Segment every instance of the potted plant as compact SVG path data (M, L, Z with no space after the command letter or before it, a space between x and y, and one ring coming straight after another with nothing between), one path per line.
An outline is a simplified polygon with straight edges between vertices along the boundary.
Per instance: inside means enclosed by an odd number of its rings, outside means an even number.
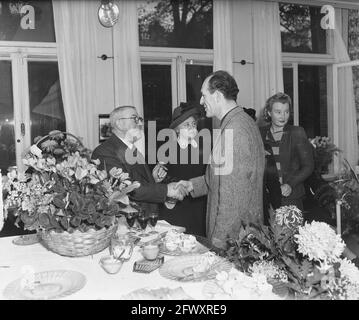
M332 143L330 138L325 136L321 137L322 136L317 136L313 139L309 139L314 148L314 171L320 174L327 174L329 171L329 166L333 160L333 155L341 151L336 145Z
M91 151L84 147L78 138L69 133L57 131L52 131L45 137L36 139L36 143L31 146L30 150L23 160L27 170L23 173L9 173L5 187L8 192L4 205L5 211L12 208L17 218L17 223L22 221L26 230L36 230L48 248L60 254L71 256L78 256L92 254L100 251L109 245L110 238L116 230L117 224L117 217L123 208L130 205L127 194L139 186L139 182L131 182L128 175L119 168L114 168L108 173L98 168L99 162L90 158Z

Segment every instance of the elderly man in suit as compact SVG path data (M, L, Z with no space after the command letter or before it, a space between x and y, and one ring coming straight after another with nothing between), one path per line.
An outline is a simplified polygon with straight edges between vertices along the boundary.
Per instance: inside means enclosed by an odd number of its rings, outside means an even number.
M255 223L263 223L263 205L262 201L263 187L263 178L265 162L265 153L259 129L254 121L236 102L238 91L237 85L233 77L225 71L216 71L206 78L201 89L202 95L200 103L205 107L207 117L216 117L220 122L220 132L214 140L211 158L204 176L193 178L188 181L180 181L195 198L207 194L207 204L206 227L207 237L216 247L226 248L226 238L237 238L242 224Z
M151 212L159 212L158 204L165 202L167 197L174 198L182 201L186 193L183 187L179 186L175 183L164 184L160 183L166 174L159 164L151 171L146 163L142 154L138 151L134 145L136 141L142 138L142 123L143 119L139 116L135 107L131 106L121 106L114 109L110 115L110 120L112 131L112 135L94 150L92 155L92 159L99 159L101 163L100 167L108 171L115 167L122 168L124 172L128 173L131 180L137 181L142 185L130 194L130 199L136 202L146 211ZM136 158L136 162L132 161Z

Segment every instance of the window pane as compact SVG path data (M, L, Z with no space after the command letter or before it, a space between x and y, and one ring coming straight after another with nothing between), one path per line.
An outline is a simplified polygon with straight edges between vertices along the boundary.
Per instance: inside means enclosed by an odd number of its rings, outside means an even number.
M326 71L326 67L322 66L307 66L301 65L298 66L299 88L299 124L305 129L307 136L312 138L316 136L327 136L328 134L327 101L327 90Z
M171 65L141 65L142 79L144 112L144 123L145 135L148 131L148 120L156 121L156 136L161 129L168 128L170 124L172 115L172 105L171 82ZM146 158L148 154L148 146L146 142L145 146ZM163 142L158 142L156 138L157 144L156 151Z
M139 32L140 46L180 47L181 48L200 48L213 49L213 5L212 0L180 0L176 1L160 0L149 0L147 1L140 1L138 7Z
M54 22L53 17L52 1L47 0L45 1L0 1L0 41L23 41L46 42L55 42ZM21 14L21 7L28 4L34 8L33 27L30 24L31 13L26 12ZM25 22L22 26L21 21ZM32 28L28 28L29 25Z
M359 60L359 10L349 10L348 21L348 49L349 55L351 60ZM355 102L357 113L358 135L359 139L359 67L355 66L356 67L352 67L353 77L353 84L354 88Z
M66 126L60 87L57 62L28 62L29 84L30 109L31 129L31 142L36 137L46 135L51 131L57 129L57 130L66 131Z
M327 52L326 43L326 30L322 29L320 23L325 14L320 13L320 7L298 5L294 4L288 4L280 3L280 19L281 29L282 51L285 52L312 53L321 53L325 54Z
M171 121L172 113L171 77L171 65L141 65L142 77L143 94L144 112L144 117L146 122L149 120L156 121L157 125L157 129L168 128Z
M186 86L187 102L193 102L199 104L201 97L201 90L202 84L206 77L212 72L213 68L212 66L190 65L186 65ZM199 121L198 126L199 130L205 127L211 130L212 126L212 119L208 118Z
M348 49L349 55L351 60L355 60L359 59L359 10L349 10L348 19Z
M2 174L6 174L9 166L15 166L16 164L15 139L14 126L14 110L13 105L12 82L12 78L11 61L0 61L0 131L0 169L2 170Z

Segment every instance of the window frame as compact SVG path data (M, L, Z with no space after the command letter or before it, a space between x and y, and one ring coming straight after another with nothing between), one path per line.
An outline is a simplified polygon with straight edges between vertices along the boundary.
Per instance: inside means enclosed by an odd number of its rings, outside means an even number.
M332 75L332 67L335 62L334 53L334 33L327 29L326 34L326 40L327 52L326 54L310 53L282 52L282 62L283 68L291 66L293 69L293 115L294 125L299 125L299 99L298 69L298 65L326 66L327 82L327 114L328 136L334 139L333 118L333 89L331 84L333 80ZM321 6L325 4L315 1L309 4L305 1L285 0L279 2L311 6ZM335 8L335 15L341 15L341 11L338 7L333 5Z
M31 146L30 109L28 75L28 62L35 61L54 62L58 62L57 53L57 47L56 43L52 43L5 41L0 41L0 60L11 61L12 75L13 105L14 111L14 126L16 157L16 164L19 170L25 169L24 168L22 161L23 152ZM25 135L22 137L21 128L22 122L25 126Z
M186 95L186 64L197 65L202 65L213 66L214 49L201 49L183 48L161 47L144 47L140 46L140 64L165 65L171 65L171 76L172 98L172 112L179 104L179 103L187 100Z

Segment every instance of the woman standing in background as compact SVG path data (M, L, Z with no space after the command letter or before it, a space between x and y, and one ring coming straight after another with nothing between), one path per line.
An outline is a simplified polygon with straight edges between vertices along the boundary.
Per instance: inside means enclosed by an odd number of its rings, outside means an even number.
M304 130L302 127L287 124L291 115L292 105L291 98L287 95L283 93L278 93L267 99L264 110L264 117L270 123L260 128L260 130L266 153L266 165L264 177L265 198L264 201L264 212L268 220L268 209L270 204L274 210L281 206L290 205L294 205L303 211L303 198L305 194L305 190L303 182L310 176L314 168L314 164L312 148Z

